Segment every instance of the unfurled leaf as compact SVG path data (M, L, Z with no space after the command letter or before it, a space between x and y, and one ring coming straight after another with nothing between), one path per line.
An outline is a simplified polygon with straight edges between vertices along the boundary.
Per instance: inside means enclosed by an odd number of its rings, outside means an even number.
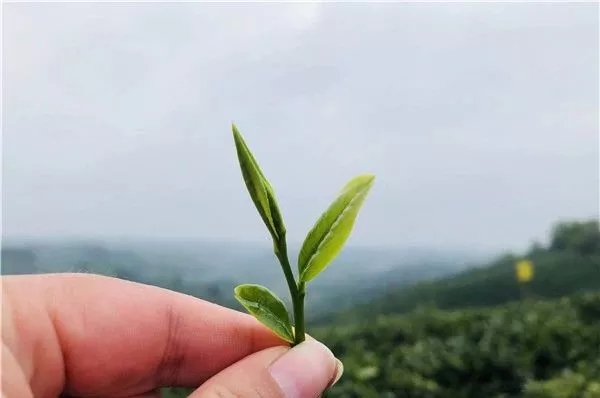
M308 234L299 253L298 264L300 275L300 281L307 282L311 280L326 268L329 263L337 256L348 238L354 225L357 216L374 181L374 175L366 174L355 177L346 184L337 198L321 216Z
M275 197L274 190L264 175L257 162L235 125L232 125L232 129L238 158L244 181L251 197L263 221L267 227L274 240L277 241L285 235L285 226Z
M292 343L294 342L294 333L291 325L290 318L283 301L267 288L259 285L251 284L238 285L234 290L235 297L248 311L252 315L263 324L270 328L273 332L286 341Z

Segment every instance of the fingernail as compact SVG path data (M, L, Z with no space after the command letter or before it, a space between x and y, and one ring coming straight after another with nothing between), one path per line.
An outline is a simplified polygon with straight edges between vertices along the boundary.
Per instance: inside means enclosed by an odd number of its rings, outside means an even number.
M316 340L308 339L290 350L274 362L270 367L269 372L282 391L286 398L302 398L308 396L317 396L330 384L332 364L335 363L335 358L329 349L324 345ZM336 362L336 371L335 378L338 378L338 366Z
M330 385L330 386L334 386L340 379L342 376L344 371L344 367L342 362L338 359L336 357L336 372L333 380Z

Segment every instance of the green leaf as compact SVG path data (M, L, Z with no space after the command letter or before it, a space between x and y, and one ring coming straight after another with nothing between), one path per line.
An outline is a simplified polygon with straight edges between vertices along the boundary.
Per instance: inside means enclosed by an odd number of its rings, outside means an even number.
M260 285L250 284L238 285L234 290L235 297L247 310L247 311L281 338L290 343L294 343L294 333L291 325L290 318L283 301L268 289Z
M250 195L263 221L267 227L274 240L277 241L285 235L286 231L284 223L275 196L274 190L264 175L257 162L238 130L236 126L232 123L232 128L237 154L244 181Z
M298 266L301 281L306 282L310 281L326 268L329 263L338 255L349 236L351 232L358 214L373 183L375 176L368 174L355 176L346 184L337 198L320 217L306 237L299 254L298 261Z

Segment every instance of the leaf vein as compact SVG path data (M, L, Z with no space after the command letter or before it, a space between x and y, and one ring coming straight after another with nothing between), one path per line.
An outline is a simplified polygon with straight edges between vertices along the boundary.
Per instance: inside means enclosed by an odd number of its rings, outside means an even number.
M291 330L287 327L288 325L284 322L276 315L271 311L268 307L256 302L252 303L247 303L252 307L254 307L260 311L265 316L266 316L272 321L278 325L284 330L287 332L291 332Z
M343 216L351 209L352 209L355 203L360 197L368 188L368 186L363 186L353 197L335 219L328 231L323 237L320 241L316 248L314 252L309 259L305 268L305 272L309 270L312 262L317 255L319 255L324 246L331 238L337 225L343 220Z

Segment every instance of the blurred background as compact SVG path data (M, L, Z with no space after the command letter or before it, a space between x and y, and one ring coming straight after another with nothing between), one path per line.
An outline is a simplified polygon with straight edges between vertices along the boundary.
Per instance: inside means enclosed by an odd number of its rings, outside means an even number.
M90 271L169 288L239 310L231 289L239 283L261 283L290 301L284 277L273 254L270 239L243 185L231 134L231 122L236 123L275 190L287 227L292 261L306 233L348 179L358 173L371 172L378 177L345 250L308 289L309 332L325 341L345 364L345 374L330 397L600 397L599 60L598 3L311 3L11 3L3 5L2 274ZM167 389L164 397L187 396L187 389Z

